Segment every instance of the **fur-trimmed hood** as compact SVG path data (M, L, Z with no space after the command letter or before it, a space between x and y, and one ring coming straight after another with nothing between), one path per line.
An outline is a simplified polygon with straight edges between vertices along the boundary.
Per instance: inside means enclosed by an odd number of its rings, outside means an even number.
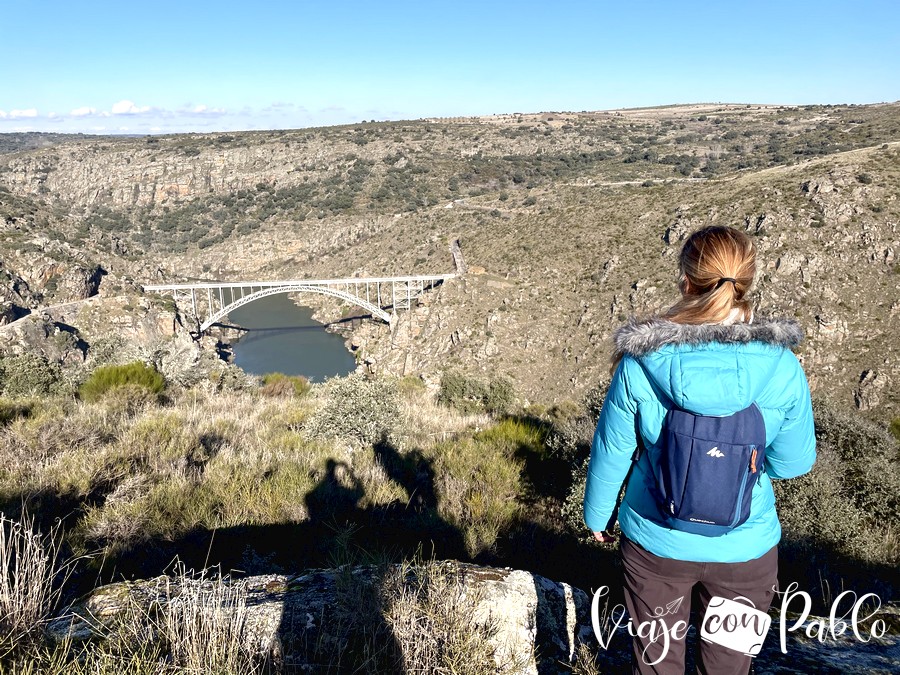
M755 318L752 323L714 324L691 325L678 323L658 317L642 320L633 319L615 331L613 337L617 353L641 357L669 344L701 345L707 343L740 343L761 342L790 349L799 345L803 338L803 330L794 319Z

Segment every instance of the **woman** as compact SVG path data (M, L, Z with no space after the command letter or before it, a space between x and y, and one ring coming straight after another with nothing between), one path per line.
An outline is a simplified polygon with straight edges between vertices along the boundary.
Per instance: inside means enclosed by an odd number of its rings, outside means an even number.
M599 541L613 541L617 498L627 477L626 492L617 514L623 536L621 547L625 578L626 605L634 625L650 621L671 631L678 621L689 621L692 591L698 591L701 620L711 599L717 596L732 600L742 596L764 613L769 609L777 580L777 544L781 536L770 478L793 478L809 471L815 459L815 439L808 383L797 359L790 350L802 341L802 331L793 320L755 319L747 297L756 271L754 244L744 232L718 226L701 229L687 239L679 258L681 299L660 317L631 322L614 333L617 362L593 441L585 495L585 521ZM728 416L752 414L759 418L762 438L758 465L755 445L746 489L750 502L749 513L709 532L687 531L666 511L665 463L679 464L663 453L672 451L668 428L674 412L695 419L737 419ZM677 630L667 646L657 630L656 638L635 636L632 661L635 673L684 673L685 641ZM752 657L705 640L700 643L698 670L702 673L747 673ZM719 498L732 489L717 480L687 488L699 498ZM729 454L715 445L697 456L713 468ZM688 518L706 527L704 518Z

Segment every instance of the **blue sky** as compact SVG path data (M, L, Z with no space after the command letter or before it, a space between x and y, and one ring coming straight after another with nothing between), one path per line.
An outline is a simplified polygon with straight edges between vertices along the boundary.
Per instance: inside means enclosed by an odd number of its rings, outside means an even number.
M743 2L713 1L472 2L468 0L407 2L186 0L137 3L99 0L0 0L0 131L41 130L95 133L148 133L302 127L377 119L403 119L536 111L593 110L695 102L776 103L868 103L900 100L900 1Z

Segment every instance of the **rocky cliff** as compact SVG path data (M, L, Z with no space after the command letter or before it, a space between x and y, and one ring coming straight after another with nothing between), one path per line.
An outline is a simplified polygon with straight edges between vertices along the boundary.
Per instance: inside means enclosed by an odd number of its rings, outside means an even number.
M813 386L882 422L900 414L900 347L895 339L900 313L897 254L900 249L900 105L787 107L713 106L602 113L525 115L459 120L356 125L332 129L120 139L85 139L4 155L0 161L0 258L3 262L3 322L25 309L93 292L101 267L100 295L137 292L139 284L156 280L333 277L446 272L452 268L447 242L460 237L471 274L446 284L388 330L382 325L361 323L351 339L371 366L396 373L437 375L445 369L512 377L522 400L575 398L606 375L611 331L629 315L650 313L675 301L675 254L688 231L708 223L725 223L746 229L755 239L761 263L756 297L760 313L796 316L808 334L801 353ZM346 315L351 308L299 297L317 308L323 319Z

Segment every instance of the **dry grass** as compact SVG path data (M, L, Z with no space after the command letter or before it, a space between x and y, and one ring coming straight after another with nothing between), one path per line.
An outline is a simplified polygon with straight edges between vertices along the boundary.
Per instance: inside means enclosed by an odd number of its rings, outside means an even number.
M193 576L180 569L171 579L158 601L144 607L133 600L127 600L112 620L97 628L100 639L78 644L68 641L43 645L36 641L18 642L6 651L7 658L0 660L0 673L56 675L196 675L204 674L251 675L263 672L266 658L256 650L248 625L247 595L243 586L229 581L218 574Z
M603 672L598 663L597 655L593 649L584 643L579 643L576 649L574 661L571 670L574 675L602 675Z
M60 571L58 563L58 537L55 529L45 536L36 530L33 519L27 517L20 521L11 520L0 514L0 653L6 653L34 636L55 608L61 590L54 583Z
M442 675L448 674L489 675L522 672L532 654L507 655L497 642L498 627L489 621L484 624L473 623L472 618L483 598L478 589L466 587L456 573L437 564L400 566L384 580L382 591L386 602L385 616L401 655L400 672Z
M485 413L473 414L464 414L455 409L437 403L433 394L426 389L409 387L405 389L400 405L402 441L409 447L423 447L450 440L467 433L487 428L492 422L491 416Z
M359 497L354 506L361 510L398 503L406 504L425 487L438 498L439 517L463 530L471 553L489 548L515 513L521 463L515 456L517 446L478 434L494 424L488 415L465 415L435 403L432 395L422 387L404 387L394 404L375 410L378 424L391 428L391 470L386 469L383 457L369 444L360 441L353 426L346 436L314 437L307 429L332 402L329 388L316 386L305 398L263 397L251 393L187 390L174 392L168 405L150 401L138 407L122 406L107 398L91 403L70 400L43 401L34 405L31 414L11 420L0 432L0 496L9 507L54 495L60 505L82 502L83 513L67 536L80 553L101 549L119 553L156 538L175 540L196 527L209 530L238 526L302 522L308 518L307 496L332 478ZM412 485L426 465L431 486ZM65 517L69 512L43 513L41 517ZM409 480L397 475L399 464Z
M207 673L239 673L243 675L251 675L262 671L262 660L251 651L252 642L248 627L247 592L240 583L231 583L220 576L192 579L182 570L169 586L167 602L160 628L174 663L186 672Z

